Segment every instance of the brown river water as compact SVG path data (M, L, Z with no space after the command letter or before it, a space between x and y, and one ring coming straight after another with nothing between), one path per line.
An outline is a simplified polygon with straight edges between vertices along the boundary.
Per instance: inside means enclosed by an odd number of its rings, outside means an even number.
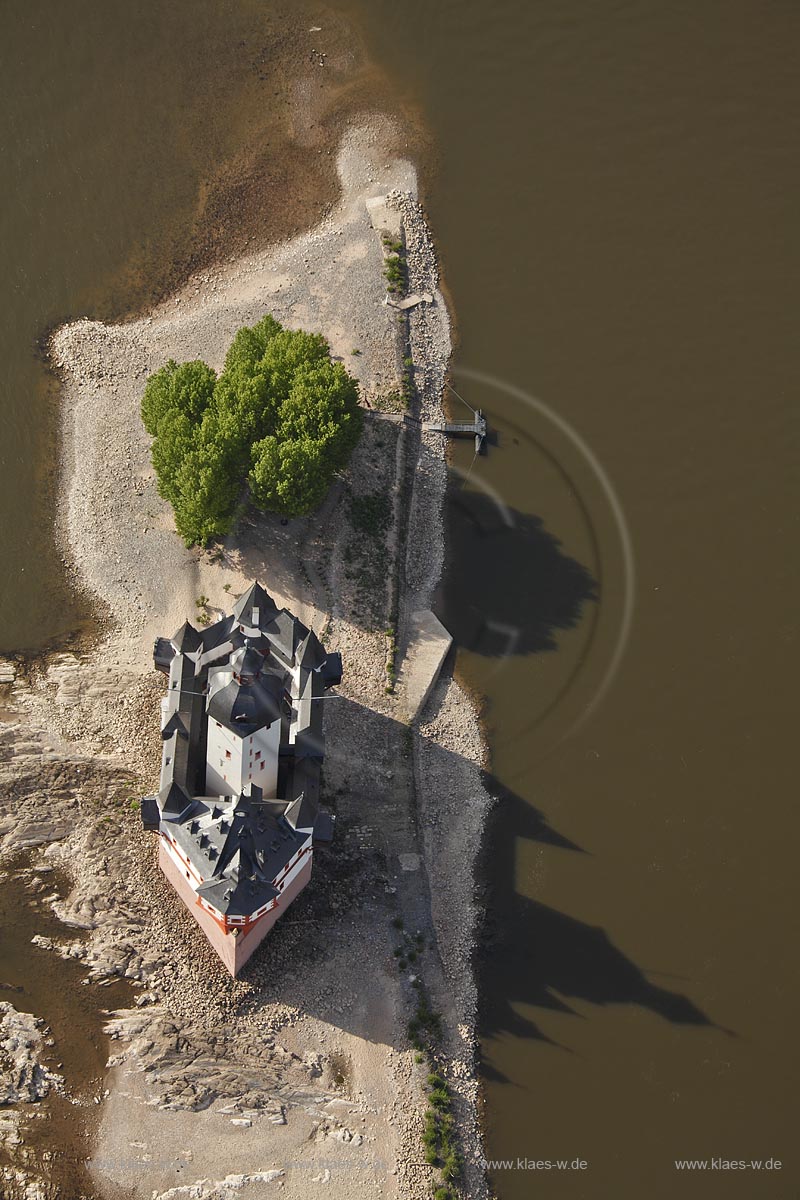
M93 1128L93 1119L102 1096L109 1044L101 1026L113 1010L133 1004L133 992L127 979L98 984L86 983L86 971L79 962L57 959L51 950L30 943L35 935L61 942L85 938L83 930L65 928L49 908L54 896L66 896L70 882L51 867L31 869L32 854L25 852L6 865L13 868L0 876L0 1000L23 1012L34 1013L45 1025L44 1064L65 1080L64 1095L52 1088L47 1100L22 1107L21 1133L24 1153L32 1163L47 1164L46 1176L57 1180L63 1200L74 1200L92 1191L83 1165ZM15 1158L8 1147L0 1145L0 1169Z
M42 363L42 343L51 327L75 317L120 318L161 295L190 271L245 248L252 236L280 236L310 223L336 192L329 150L337 129L326 126L320 98L322 71L309 57L309 28L318 6L286 0L174 0L168 5L152 0L133 6L126 0L75 0L59 5L40 0L6 0L0 49L0 160L4 188L0 216L0 399L3 422L0 443L0 652L38 651L73 631L86 617L85 608L65 587L54 542L52 521L57 421L55 388ZM348 55L347 71L328 91L342 107L350 94L368 86L382 103L379 85L360 64L358 45L341 46L334 30L329 39L332 61Z
M795 769L800 424L796 404L798 116L794 62L800 15L796 5L741 3L416 3L364 5L375 52L429 119L439 154L426 198L459 328L453 385L467 401L486 410L499 443L470 470L472 446L459 447L450 510L451 560L442 598L443 616L458 638L461 675L485 698L495 792L500 798L485 864L491 899L482 977L487 1157L515 1161L491 1175L500 1198L787 1197L800 1194L793 1109L798 974L791 930L797 903ZM680 1171L675 1159L783 1160L778 1168ZM520 1166L517 1161L585 1160L583 1170Z
M800 1187L792 1111L796 1062L795 714L799 423L796 410L797 118L795 57L800 10L785 2L557 3L348 0L341 5L406 103L428 124L435 149L425 165L426 197L459 330L452 383L466 401L487 411L494 437L487 456L474 464L467 444L455 447L448 568L439 609L457 637L460 675L484 698L497 808L485 861L489 905L482 970L486 1148L499 1198L793 1198ZM213 157L228 153L224 115L251 101L223 21L253 25L254 6L199 4L200 32L178 20L184 5L146 6L162 40L133 36L122 17L129 5L14 5L16 69L4 74L6 140L21 161L6 194L4 356L2 641L11 649L38 644L75 623L66 606L53 613L46 491L38 485L49 429L32 347L48 322L112 305L138 241L156 247L136 264L152 276L160 247L187 237L197 183ZM210 64L212 106L192 92L200 61ZM709 1160L706 1170L678 1170L676 1159ZM197 136L204 119L222 141ZM167 49L186 34L186 55Z

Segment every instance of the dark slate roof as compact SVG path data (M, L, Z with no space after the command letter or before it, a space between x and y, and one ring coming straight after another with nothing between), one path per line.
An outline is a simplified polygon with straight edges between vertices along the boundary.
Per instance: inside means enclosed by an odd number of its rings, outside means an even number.
M242 794L235 803L216 802L212 797L198 802L191 818L171 827L175 840L204 879L197 891L223 913L245 915L262 906L276 895L273 882L304 843L307 834L298 832L284 817L285 804L262 800L260 788L254 787L252 795Z
M250 684L240 683L235 679L212 695L207 706L208 715L233 731L245 736L272 723L281 716L281 699L283 691L283 682L278 676L270 672L264 672Z
M235 646L240 644L241 639L238 633L238 624L231 615L228 616L205 627L200 633L201 642L204 652L220 646L224 642L232 640Z
M151 795L143 798L141 802L141 817L144 829L151 831L157 831L160 827L161 814L156 796Z
M304 829L313 831L319 812L319 807L315 800L304 791L287 807L285 816L287 821L295 830Z
M168 675L171 662L175 656L176 652L175 648L169 638L160 637L155 640L153 657L156 669Z
M164 817L168 819L181 820L190 813L196 803L185 789L173 781L165 785L158 794L159 806Z
M298 731L295 741L295 756L298 760L311 759L322 761L324 754L324 736L310 728Z
M161 730L162 741L168 740L172 735L177 733L181 737L188 738L189 732L185 717L180 711L175 711Z
M174 781L189 794L196 794L201 776L205 771L205 740L206 724L204 716L204 698L195 676L195 663L185 655L179 655L173 667L169 694L178 693L178 710L170 719L162 732L164 741L161 780L163 786Z
M237 623L250 627L263 628L266 623L276 612L277 608L273 600L260 583L255 581L239 599L234 606L233 615ZM252 608L258 609L257 620L252 619Z
M320 672L324 685L326 689L334 686L338 686L341 682L343 673L342 659L340 653L330 653L327 657L321 668Z
M301 666L311 670L315 670L322 667L326 660L326 654L316 635L298 621L296 630L297 638L295 649L296 656Z
M219 911L230 916L247 916L278 896L278 891L271 884L258 880L234 881L224 877L220 879L213 879L199 886L197 892Z
M264 668L264 656L246 643L232 653L230 660L231 669L239 676L247 678L256 678Z
M329 843L333 840L335 828L335 816L329 812L324 810L320 810L314 827L313 836L315 843L320 842Z
M259 653L265 657L270 653L271 648L269 640L262 634L257 637L243 637L243 644L247 647Z
M292 663L294 659L296 624L296 619L284 609L273 614L270 620L261 625L262 631L269 640L274 651L276 651L285 662Z
M201 644L201 636L199 631L195 628L186 620L170 640L178 653L190 653L198 649Z

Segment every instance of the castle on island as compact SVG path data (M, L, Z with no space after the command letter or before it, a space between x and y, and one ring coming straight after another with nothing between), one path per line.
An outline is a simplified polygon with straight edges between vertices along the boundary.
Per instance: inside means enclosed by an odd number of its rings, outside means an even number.
M231 614L200 630L186 622L173 637L156 639L154 665L168 677L168 690L161 702L162 761L159 793L142 799L143 827L158 833L160 867L232 975L236 975L281 915L310 879L314 844L332 840L333 818L319 806L320 771L324 753L321 697L343 677L340 655L326 653L316 635L285 609L279 609L264 588L255 581L237 602Z

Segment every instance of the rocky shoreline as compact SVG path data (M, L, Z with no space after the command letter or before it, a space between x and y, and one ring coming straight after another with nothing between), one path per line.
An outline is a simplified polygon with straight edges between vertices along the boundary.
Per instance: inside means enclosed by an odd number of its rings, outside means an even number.
M76 576L108 617L103 642L81 654L58 654L42 669L5 685L16 720L4 726L7 751L32 764L0 808L3 855L32 844L69 873L74 887L54 911L85 936L52 943L52 953L78 958L96 982L125 977L141 988L134 1008L117 1012L107 1028L114 1047L91 1168L98 1195L226 1195L306 1197L317 1182L332 1196L428 1197L436 1177L421 1157L425 1075L406 1034L419 975L443 1019L439 1061L452 1090L465 1163L460 1192L477 1200L486 1194L479 1124L475 1031L477 996L472 962L478 914L472 872L490 803L480 777L485 753L473 704L451 677L442 677L418 720L409 729L387 670L387 651L396 635L401 686L409 614L429 607L445 557L442 513L447 477L443 436L420 431L419 421L439 420L450 349L449 322L412 165L391 155L397 130L377 115L346 132L337 159L342 198L318 226L286 242L203 273L145 317L116 327L83 320L55 332L51 358L62 378L63 420L60 530ZM239 979L231 981L158 872L153 842L139 830L134 800L158 775L160 683L150 658L153 639L203 610L212 618L255 576L343 656L346 672L340 696L326 710L326 791L337 812L338 840L318 857L314 880ZM218 368L234 332L267 313L292 326L321 331L359 383L371 415L351 466L314 519L250 519L213 552L187 551L173 532L169 508L157 494L138 408L145 377L167 359L201 357ZM405 312L386 303L380 223L368 201L381 202L402 228L410 291L433 297ZM357 524L355 500L395 496L384 528L367 532ZM398 395L406 355L413 359L413 423L404 422ZM414 965L398 966L398 922L417 937ZM53 811L47 773L57 777L71 818ZM392 572L397 572L397 632L389 635Z

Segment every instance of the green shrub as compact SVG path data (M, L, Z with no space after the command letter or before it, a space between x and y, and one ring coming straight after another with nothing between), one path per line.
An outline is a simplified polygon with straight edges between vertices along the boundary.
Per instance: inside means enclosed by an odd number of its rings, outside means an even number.
M384 275L389 285L389 290L394 291L401 290L405 279L405 265L403 260L399 253L393 251L386 260L384 268Z
M445 1154L442 1163L442 1173L445 1179L450 1182L457 1178L461 1170L462 1164L460 1156L456 1150L451 1147Z

